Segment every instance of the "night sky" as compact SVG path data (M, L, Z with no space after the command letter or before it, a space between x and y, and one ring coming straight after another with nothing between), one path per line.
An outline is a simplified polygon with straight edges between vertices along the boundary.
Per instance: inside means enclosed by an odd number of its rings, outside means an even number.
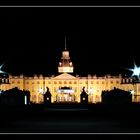
M48 76L51 75L58 75L57 70L58 64L60 60L62 51L64 50L64 46L65 36L67 37L67 48L70 52L70 56L74 66L74 74L78 74L82 76L89 74L93 74L102 75L107 74L118 75L119 73L131 75L132 73L124 68L133 68L133 60L135 60L136 64L140 65L139 49L140 47L140 23L139 18L140 8L99 8L95 7L89 8L53 8L49 7L41 8L28 8L1 8L0 11L0 54L0 64L5 63L3 70L12 74L18 74L22 73L26 75L41 74Z

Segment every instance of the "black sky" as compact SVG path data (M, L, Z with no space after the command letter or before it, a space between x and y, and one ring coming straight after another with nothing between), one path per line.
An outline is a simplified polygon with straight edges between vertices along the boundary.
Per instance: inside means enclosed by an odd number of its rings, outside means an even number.
M0 11L0 24L1 28L0 33L1 37L0 42L0 61L1 63L5 62L3 69L8 72L14 74L18 74L22 73L28 75L36 73L37 74L41 74L48 75L57 74L57 69L58 63L61 57L61 53L64 49L64 41L65 35L67 38L67 47L70 52L70 56L73 63L75 67L75 74L85 75L90 74L97 74L99 75L111 73L111 74L116 75L120 73L132 74L124 69L128 67L133 67L133 60L135 60L136 64L140 65L139 53L140 53L139 49L140 43L139 39L140 25L139 17L140 9L138 8L101 8L96 7L88 8L53 8L49 7L41 8L33 8L29 7L19 8L15 8L1 8Z

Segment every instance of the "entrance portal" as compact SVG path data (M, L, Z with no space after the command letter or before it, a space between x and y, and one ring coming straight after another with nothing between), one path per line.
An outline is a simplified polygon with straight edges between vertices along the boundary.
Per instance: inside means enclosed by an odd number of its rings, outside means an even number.
M57 92L56 98L56 102L75 102L74 90L71 89L73 88L67 87L64 87L60 88Z

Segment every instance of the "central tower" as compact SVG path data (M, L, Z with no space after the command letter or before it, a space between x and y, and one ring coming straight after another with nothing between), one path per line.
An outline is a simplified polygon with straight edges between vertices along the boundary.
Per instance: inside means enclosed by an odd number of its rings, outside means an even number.
M73 73L73 65L70 59L69 52L68 50L67 52L66 43L66 36L65 38L65 49L62 53L62 55L61 59L59 63L58 70L59 73Z

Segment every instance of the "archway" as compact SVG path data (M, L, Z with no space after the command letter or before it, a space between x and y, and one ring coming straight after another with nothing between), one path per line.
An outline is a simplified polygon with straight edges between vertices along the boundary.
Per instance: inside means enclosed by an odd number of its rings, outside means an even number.
M72 88L68 87L62 87L58 89L56 97L56 102L65 102L63 103L68 102L75 102L75 98L74 91Z

